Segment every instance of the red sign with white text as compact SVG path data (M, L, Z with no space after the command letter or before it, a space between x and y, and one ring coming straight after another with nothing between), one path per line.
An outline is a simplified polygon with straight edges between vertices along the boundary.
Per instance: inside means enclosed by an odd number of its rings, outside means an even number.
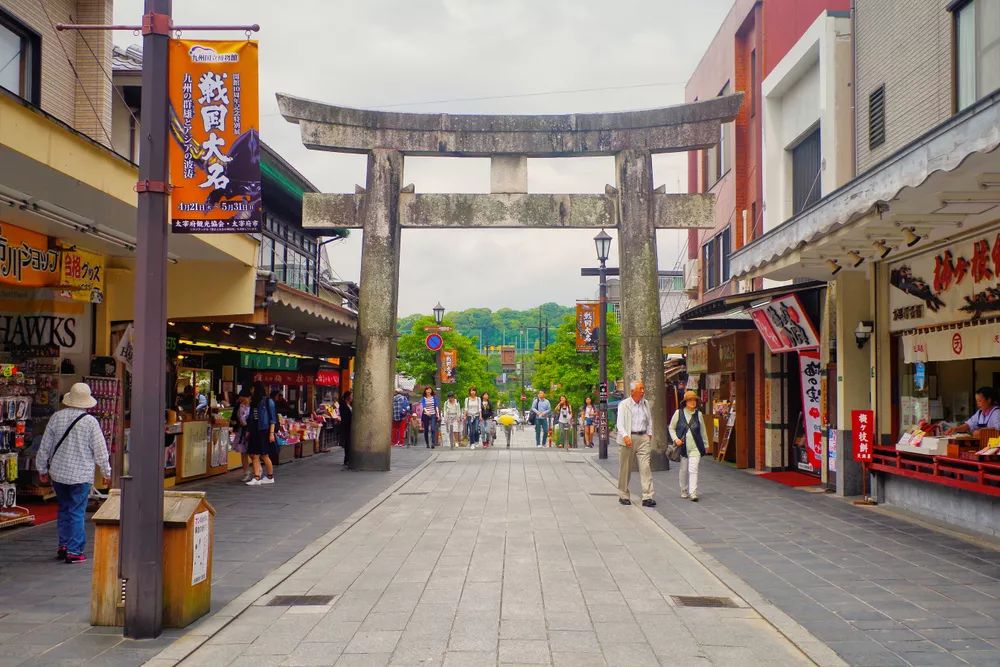
M772 353L789 352L820 347L820 343L818 334L796 294L789 294L773 299L766 305L751 311L751 317Z
M338 370L321 370L317 372L315 383L316 385L325 386L340 386L340 378L341 372Z
M851 419L852 423L852 433L854 444L854 457L857 462L868 463L872 461L872 454L874 442L874 412L870 410L853 410Z

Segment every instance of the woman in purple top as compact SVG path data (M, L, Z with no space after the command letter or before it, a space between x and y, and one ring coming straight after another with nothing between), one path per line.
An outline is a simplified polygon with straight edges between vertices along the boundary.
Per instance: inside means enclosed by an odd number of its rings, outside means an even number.
M965 422L949 430L946 434L963 433L967 432L975 435L980 429L1000 429L1000 406L997 405L996 397L993 387L982 387L976 391L975 400L978 410Z

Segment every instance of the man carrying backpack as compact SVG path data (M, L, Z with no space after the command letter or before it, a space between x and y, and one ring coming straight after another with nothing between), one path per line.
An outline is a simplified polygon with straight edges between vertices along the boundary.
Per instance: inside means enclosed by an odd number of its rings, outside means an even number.
M536 448L544 447L548 438L548 417L551 411L551 404L545 397L545 391L539 391L536 398L532 403L531 412L535 429Z

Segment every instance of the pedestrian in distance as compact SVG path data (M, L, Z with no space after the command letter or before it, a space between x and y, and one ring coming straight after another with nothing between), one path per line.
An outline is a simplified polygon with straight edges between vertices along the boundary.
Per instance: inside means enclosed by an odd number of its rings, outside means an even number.
M402 447L405 441L410 405L402 389L397 388L393 400L392 408L393 412L392 446L397 447Z
M554 439L556 443L557 448L570 448L572 445L572 430L573 412L566 395L561 395L555 409Z
M56 558L70 564L81 563L87 560L84 554L86 541L85 514L89 493L94 480L95 469L99 467L104 477L109 480L112 474L107 445L98 420L86 411L97 404L87 383L75 383L62 399L64 407L52 415L45 429L40 447L36 455L37 470L42 484L51 482L58 504L57 527L58 541Z
M423 391L423 395L420 402L420 420L424 435L425 447L434 449L438 444L438 424L441 417L437 398L432 387L428 386Z
M510 448L513 427L518 421L515 417L509 414L502 414L498 419L498 420L504 432L506 443L506 448Z
M586 448L594 448L594 436L597 418L597 411L593 403L592 397L586 396L583 411L584 440Z
M411 411L410 417L408 421L406 440L406 447L409 448L418 446L419 437L421 425L421 420L416 411Z
M642 380L635 380L630 383L630 396L622 401L618 405L617 432L620 440L619 461L619 502L623 505L631 505L629 485L632 470L638 468L641 484L643 506L652 507L656 505L653 495L652 473L650 463L650 453L653 422L649 405L644 397L645 389Z
M352 391L345 391L341 398L340 405L340 441L344 451L344 458L343 469L347 470L352 469L354 464L353 457L353 446L351 436L353 417L353 395Z
M475 387L470 387L468 391L468 395L464 402L464 416L466 429L469 439L470 449L475 449L479 443L481 430L482 418L482 399L477 395L477 391Z
M695 503L699 500L697 491L700 459L706 454L705 443L706 425L703 414L698 408L699 401L698 394L692 390L687 390L683 397L684 405L675 411L669 424L669 431L674 445L679 448L681 457L687 461L680 461L679 479L681 494L681 498L688 498Z
M282 433L283 420L286 420L290 416L294 416L292 406L284 397L283 393L277 389L270 392L270 405L274 419L274 438L269 441L268 454L273 466L280 465L280 449L287 437L287 433Z
M450 392L442 410L444 423L448 434L450 447L455 448L456 442L461 445L462 415L462 407L457 400L454 393Z
M483 392L481 399L482 404L481 417L481 439L484 449L494 443L496 431L496 425L494 420L495 414L495 408L489 396L488 392Z
M536 449L545 446L549 430L548 418L551 412L551 404L545 397L545 392L540 390L532 403L530 414L533 418L535 431Z
M246 483L253 478L248 451L250 438L249 424L251 393L245 387L239 394L230 422L233 434L232 441L232 449L240 454L243 476L240 481Z
M253 392L250 402L250 410L248 424L250 435L248 450L253 466L253 477L246 482L247 485L254 486L274 483L272 454L277 451L276 439L277 419L277 411L274 401L268 396L263 383L259 381L254 384Z

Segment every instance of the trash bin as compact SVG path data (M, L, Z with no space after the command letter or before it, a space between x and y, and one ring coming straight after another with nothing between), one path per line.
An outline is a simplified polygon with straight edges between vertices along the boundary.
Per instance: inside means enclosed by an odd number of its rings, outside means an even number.
M166 490L164 495L163 570L163 626L177 628L184 627L209 612L211 601L212 561L215 511L203 492L183 492ZM107 500L92 517L96 525L91 608L91 624L97 626L122 626L124 622L124 587L119 575L119 548L121 505L120 489L112 489Z

